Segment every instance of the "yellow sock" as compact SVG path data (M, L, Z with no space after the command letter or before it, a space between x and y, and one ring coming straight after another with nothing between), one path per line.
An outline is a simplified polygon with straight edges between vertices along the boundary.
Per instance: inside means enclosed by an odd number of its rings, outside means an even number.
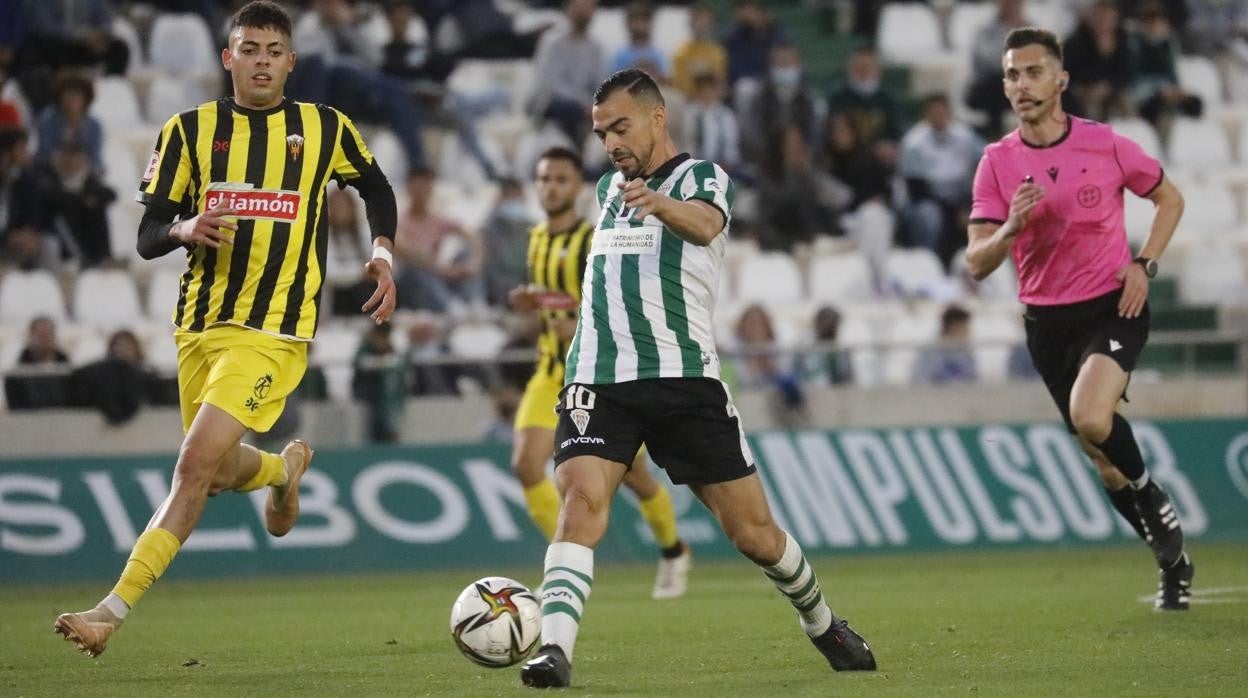
M161 528L152 528L140 535L135 545L118 582L112 591L132 608L142 596L163 573L180 548L181 544L177 537L169 531Z
M255 475L246 483L235 491L248 492L260 489L268 486L285 484L287 478L284 461L279 455L271 453L260 451L260 466Z
M660 486L657 493L653 497L640 501L641 514L650 527L660 548L669 548L675 545L679 539L674 512L670 496L666 488Z
M560 505L559 495L556 488L549 478L543 478L539 483L523 490L528 510L532 519L548 540L553 538L556 528Z

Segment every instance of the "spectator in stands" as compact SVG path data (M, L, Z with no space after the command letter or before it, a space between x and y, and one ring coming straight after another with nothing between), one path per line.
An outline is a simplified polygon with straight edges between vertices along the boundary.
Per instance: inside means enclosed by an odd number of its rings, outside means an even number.
M724 45L728 58L728 74L729 84L738 105L748 98L751 85L756 86L766 78L770 64L773 47L786 42L782 31L765 5L757 0L739 0L735 8L734 23L725 38ZM747 81L746 85L740 84L743 80Z
M772 142L767 149L768 159L761 170L758 184L759 196L759 244L764 249L791 251L797 243L811 243L817 235L841 232L835 226L835 212L847 205L852 196L851 191L815 169L811 164L809 151L800 131L795 125L773 133Z
M57 69L68 66L102 67L106 74L121 75L125 73L129 59L129 49L126 43L112 34L112 7L109 0L58 0L54 2L39 0L26 0L24 7L24 37L15 59L15 72L33 108L42 109L51 99L51 78Z
M822 168L837 180L851 189L853 198L847 208L854 210L867 201L887 202L891 197L891 185L892 169L877 156L875 151L862 139L853 120L844 112L831 113L826 121L826 134L819 157Z
M43 214L40 224L41 232L55 241L60 261L76 261L83 269L97 265L111 258L111 248L107 210L116 198L115 192L105 185L98 172L92 168L87 151L80 143L71 141L63 144L52 153L48 162L36 164L34 171L36 195Z
M670 73L667 59L654 45L652 41L653 26L655 10L652 4L646 0L632 0L625 9L625 17L629 43L615 54L611 64L610 73L630 68L641 68L658 81L664 81Z
M110 425L120 425L132 419L149 397L155 385L155 375L146 367L143 350L136 335L128 329L116 332L109 338L106 357L76 369L70 376L70 402L72 406L98 409Z
M581 144L589 132L592 96L604 74L604 63L601 46L588 34L588 28L597 7L597 0L567 0L564 5L567 27L549 30L540 38L534 59L535 85L528 101L529 112L540 118L555 124L574 144Z
M1069 71L1071 83L1065 98L1068 110L1083 117L1100 121L1128 113L1127 98L1132 87L1130 43L1118 9L1113 0L1096 0L1085 12L1078 27L1064 42L1064 68Z
M1011 347L1007 360L1007 377L1014 381L1029 381L1040 380L1041 377L1036 369L1026 345L1018 344Z
M1223 76L1232 100L1240 102L1248 100L1248 3L1235 0L1187 0L1187 7L1190 11L1185 44L1189 50L1212 58L1221 64Z
M34 174L32 170L28 135L24 128L16 127L0 128L0 238L4 252L0 259L0 263L10 263L23 270L54 266L55 246L41 235L39 225L43 212L39 203Z
M353 7L347 0L315 0L312 6L295 24L292 41L299 58L299 68L292 73L287 92L292 98L331 105L350 115L357 122L385 124L395 133L403 147L410 168L422 166L426 159L420 134L425 118L404 82L381 72L382 47L370 40L362 29L367 17L364 10Z
M62 73L57 79L53 89L54 101L40 112L37 127L38 143L37 158L46 159L68 142L76 142L86 149L92 169L102 172L104 168L102 157L103 137L102 127L96 119L88 114L88 110L94 98L94 88L90 79L82 75L73 73Z
M907 204L901 212L911 245L928 248L937 253L947 265L964 238L965 219L970 207L972 180L985 144L976 132L965 124L954 120L948 98L940 94L927 97L923 103L923 119L908 132L902 142L898 170L906 184Z
M897 158L897 142L901 134L896 103L890 95L882 89L881 82L882 73L877 52L870 46L862 46L853 51L847 65L847 83L828 98L831 111L844 114L849 117L861 139L873 149L880 160L889 167L895 165Z
M7 75L3 66L0 66L0 129L13 128L17 128L23 126L23 119L21 110L16 102L2 97L7 80ZM4 51L1 46L0 51Z
M427 0L415 3L410 0L389 0L393 2L407 2L417 5L432 35L436 38L435 46L438 52L458 58L481 58L485 59L528 58L533 55L542 28L530 32L520 33L516 31L513 17L504 10L504 5L515 6L511 3L501 3L496 0Z
M926 347L920 352L914 368L913 382L917 384L940 385L959 383L975 383L978 374L973 354L970 347L970 313L962 307L955 304L947 307L942 315L939 343Z
M808 380L823 385L846 385L853 382L853 370L848 352L837 346L839 331L842 320L840 312L834 306L826 305L817 309L813 323L813 336L816 347L814 351L804 357L806 366L803 372Z
M742 124L743 147L747 160L760 165L768 155L767 144L774 135L791 127L796 127L806 148L813 148L819 137L826 111L826 104L815 92L803 83L802 59L798 49L791 45L778 45L773 48L769 73L760 90L748 101L745 111L741 114Z
M1150 5L1157 5L1165 16L1169 25L1176 34L1181 34L1186 31L1190 14L1189 3L1198 4L1201 0L1119 0L1119 7L1124 16L1131 17L1141 17L1142 9Z
M695 80L703 76L711 76L721 85L727 84L728 75L728 56L718 37L716 18L713 10L703 2L697 2L690 7L690 30L691 36L677 51L672 62L672 81L679 90L694 99L696 94Z
M400 216L396 233L394 251L398 268L396 281L400 307L425 309L444 314L456 304L462 305L482 302L484 298L482 276L483 247L480 238L457 223L434 213L431 207L435 173L425 167L410 170L407 184L409 199L408 208ZM459 241L458 249L451 248L452 241Z
M365 405L367 439L376 443L393 443L398 441L400 425L406 402L406 388L404 376L404 365L391 340L392 326L389 322L377 325L371 325L366 329L354 361L354 371L352 379L352 396Z
M1029 24L1023 12L1024 0L996 0L996 14L991 20L978 29L971 47L971 61L969 82L965 94L966 105L987 115L986 130L994 136L1003 132L1004 115L1010 111L1010 105L1004 94L1001 53L1008 33L1014 29Z
M37 316L29 322L26 344L18 358L18 370L6 376L4 381L6 401L9 409L18 410L67 406L69 356L59 345L55 320L46 316Z
M408 334L408 348L406 362L409 367L409 393L414 396L458 395L457 381L461 368L443 361L448 357L444 327L438 319L423 311L412 318Z
M781 355L778 349L777 340L771 317L765 308L758 304L752 304L743 311L736 324L734 338L739 356L733 363L732 368L736 384L739 388L767 390L773 418L779 423L788 425L797 423L805 419L805 398L791 357Z
M330 187L328 195L328 212L329 231L327 248L325 278L328 288L332 314L347 317L354 317L372 294L376 284L367 277L365 266L370 258L369 238L363 227L356 195L349 190Z
M528 230L534 223L525 199L523 187L516 179L506 179L501 182L498 199L493 210L483 227L484 256L484 277L486 300L491 307L507 307L508 291L526 282L527 276Z
M1158 2L1141 6L1136 30L1131 36L1132 73L1134 77L1134 95L1140 115L1160 130L1165 131L1170 118L1177 113L1198 119L1204 110L1201 98L1184 90L1178 81L1176 59L1179 53L1179 47L1164 9Z
M723 88L721 79L711 72L695 76L693 83L692 101L685 107L685 132L691 151L700 158L718 163L735 176L740 176L742 163L739 126L735 114L723 101Z

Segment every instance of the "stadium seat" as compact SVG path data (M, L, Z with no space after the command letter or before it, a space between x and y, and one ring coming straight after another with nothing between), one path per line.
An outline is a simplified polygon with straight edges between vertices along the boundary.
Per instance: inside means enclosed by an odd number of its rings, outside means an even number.
M188 94L187 83L173 76L161 74L156 76L152 81L148 89L146 107L149 120L155 123L159 123L173 115L194 107L200 101Z
M745 260L739 270L737 280L737 297L745 302L763 301L772 302L797 302L803 299L802 279L801 272L797 264L790 255L778 252L766 252Z
M166 323L170 322L171 314L179 296L182 274L172 269L159 269L151 276L146 293L146 317L156 323L162 322Z
M78 327L75 331L66 334L66 344L71 365L79 366L106 358L108 346L108 335L96 329L88 327Z
M818 257L814 259L809 270L810 276L809 297L818 302L843 303L847 301L864 300L874 297L874 283L869 265L863 256L856 252Z
M322 367L325 371L328 391L331 397L336 400L347 401L351 400L351 382L354 369L353 361L361 342L361 332L344 323L327 323L318 330L313 346L310 362Z
M114 329L134 322L141 317L141 312L138 294L133 277L125 271L90 269L79 273L74 289L73 316L78 325L106 329Z
M860 311L861 306L849 305L842 308L842 321L838 334L837 343L849 351L854 385L868 387L879 385L882 381L882 353L880 349L876 325L866 313Z
M961 55L969 55L975 37L979 30L996 16L997 10L994 2L958 2L953 8L949 23L949 38L951 48Z
M60 285L52 274L43 270L32 271L11 271L5 274L0 282L0 323L9 324L25 327L31 318L42 315L49 316L58 321L64 321L67 317L65 300Z
M949 282L939 258L930 250L922 248L896 249L890 252L886 258L884 266L884 280L886 287L909 296L944 298L949 294Z
M1152 201L1146 198L1138 197L1129 192L1124 192L1124 218L1126 230L1129 241L1136 245L1142 245L1150 231L1156 208Z
M366 136L366 141L377 162L395 189L406 189L405 185L408 168L407 158L399 139L387 128L378 128Z
M594 13L588 29L589 35L601 48L606 70L610 69L616 52L627 44L628 36L623 8L610 8L600 7Z
M1169 149L1170 153L1169 162L1174 167L1198 172L1216 168L1223 168L1231 163L1231 149L1228 137L1223 127L1216 122L1208 119L1199 120L1187 118L1180 118L1175 120L1171 131Z
M910 309L896 308L889 311L890 318L887 323L887 340L892 346L884 352L882 372L884 383L891 385L909 385L912 381L914 368L921 347L936 341L939 335L940 306L924 304Z
M1184 255L1182 271L1179 278L1179 293L1184 302L1191 304L1228 305L1248 302L1248 275L1243 260L1229 241L1213 241L1208 244L1191 245Z
M507 333L497 325L492 323L464 323L456 326L451 330L447 338L447 345L451 355L475 359L487 360L496 357L506 343L508 338Z
M177 348L174 338L172 329L166 326L158 329L153 327L151 332L147 332L143 342L146 362L150 367L160 372L171 373L177 370Z
M1236 205L1232 193L1226 186L1212 182L1205 182L1198 186L1188 187L1183 190L1185 201L1184 213L1180 223L1180 234L1195 237L1215 237L1227 235L1233 232L1238 225Z
M886 63L899 64L925 63L933 54L943 54L945 47L937 15L929 5L916 2L887 3L880 14L877 41L881 57Z
M971 335L978 376L981 381L993 383L1003 382L1007 377L1009 356L1013 347L1025 341L1025 333L1018 313L1007 314L990 312L972 313L971 328Z
M1193 55L1179 56L1177 63L1177 71L1179 82L1186 90L1200 96L1207 110L1222 105L1224 101L1224 94L1221 77L1217 67L1212 60L1203 56Z
M90 114L100 121L106 133L112 129L120 131L131 129L144 123L137 98L133 86L126 78L117 76L102 76L94 82L95 98L90 109Z
M1238 133L1238 161L1241 166L1248 167L1248 118L1244 118L1240 123Z
M143 213L142 205L126 199L125 194L133 190L134 184L128 189L118 191L120 199L107 208L107 216L112 259L129 263L138 263L142 261L138 254L137 247L138 229Z
M149 42L149 53L152 65L157 66L166 74L178 76L216 74L220 71L219 52L210 30L203 18L193 13L159 13L153 22Z
M684 5L659 5L654 20L652 42L659 52L670 59L691 36L689 18L689 8Z
M139 34L133 23L126 17L122 15L115 15L111 22L111 29L113 36L123 41L129 49L129 61L127 65L127 72L131 74L147 66L146 55Z
M1115 132L1139 144L1145 153L1160 160L1165 160L1165 153L1161 145L1160 139L1155 128L1146 120L1139 118L1112 119L1109 124Z
M955 285L963 285L980 299L986 301L1015 301L1018 296L1018 282L1013 259L1007 256L1001 265L984 279L977 282L970 277L968 266L965 256L965 247L955 253L951 263L950 282Z

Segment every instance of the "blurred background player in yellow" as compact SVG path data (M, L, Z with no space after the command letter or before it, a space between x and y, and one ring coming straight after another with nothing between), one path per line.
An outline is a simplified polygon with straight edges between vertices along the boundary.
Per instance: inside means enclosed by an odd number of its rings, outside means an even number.
M555 406L564 383L565 359L576 328L583 276L595 226L576 212L576 200L583 186L581 157L567 148L555 147L543 152L536 167L536 184L545 219L531 230L528 251L528 284L512 290L509 297L512 307L521 311L538 311L544 327L539 339L539 358L516 413L512 468L523 486L529 514L549 541L555 534L560 505L558 491L545 472L553 452L557 417ZM624 481L639 499L641 512L660 547L660 561L652 596L656 599L676 598L685 594L691 561L690 547L679 538L670 493L651 475L644 449L639 451Z
M291 43L291 18L279 5L262 0L246 4L234 17L221 63L231 74L235 94L172 116L163 128L136 198L147 207L139 230L139 253L148 260L184 248L188 259L173 317L178 355L178 382L185 435L173 474L171 491L138 539L116 586L93 610L59 615L53 628L89 656L98 656L133 606L164 571L197 524L209 496L227 490L246 492L269 487L265 526L273 536L286 535L299 515L298 486L314 453L305 441L292 441L278 456L239 442L248 430L265 433L282 413L287 396L299 385L307 366L307 350L315 332L325 265L327 225L325 194L329 181L354 185L364 199L375 248L366 270L378 287L363 309L379 324L388 320L396 305L390 254L397 215L393 191L349 118L332 108L284 99L283 89L297 59Z

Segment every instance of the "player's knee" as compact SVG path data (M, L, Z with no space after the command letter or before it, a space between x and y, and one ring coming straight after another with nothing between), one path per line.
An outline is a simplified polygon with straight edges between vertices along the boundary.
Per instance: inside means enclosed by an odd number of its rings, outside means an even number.
M202 449L192 445L184 445L180 452L175 468L175 475L185 483L207 486L211 485L217 471L217 465L218 459L213 457Z
M757 564L772 564L783 555L783 534L773 525L761 525L756 522L740 522L732 524L725 523L724 530L725 534L736 549L743 555Z
M1109 436L1112 429L1113 419L1112 412L1106 415L1098 414L1093 410L1088 409L1076 404L1071 408L1071 421L1077 434L1084 439L1093 444L1103 443Z

